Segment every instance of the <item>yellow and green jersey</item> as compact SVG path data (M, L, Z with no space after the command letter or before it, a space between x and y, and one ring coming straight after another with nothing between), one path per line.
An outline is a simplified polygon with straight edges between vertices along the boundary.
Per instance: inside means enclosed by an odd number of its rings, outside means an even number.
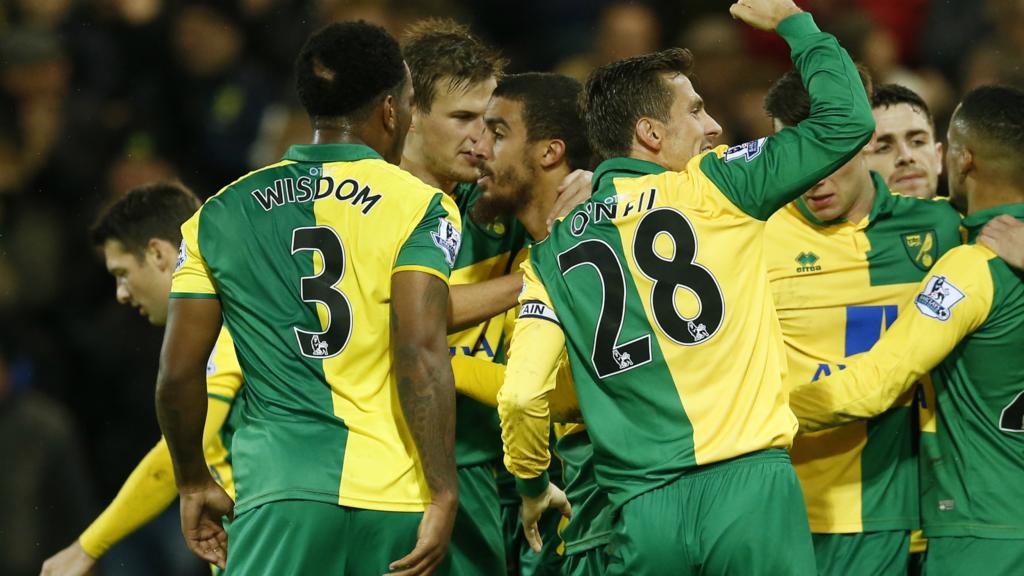
M508 373L499 400L507 467L521 482L523 493L535 492L546 480L547 395L558 352L567 347L579 402L594 448L595 475L614 506L702 466L774 447L789 448L797 427L782 381L785 353L768 281L764 249L765 219L851 158L870 139L874 121L855 66L833 37L819 31L808 13L787 18L777 29L793 48L793 57L812 98L810 119L759 141L698 155L679 173L643 160L620 158L604 161L594 174L594 196L555 225L549 237L535 244L523 268L526 281L512 343Z
M484 225L475 222L469 214L483 192L477 185L464 183L456 186L453 194L463 222L462 241L451 275L451 284L473 284L507 275L514 270L515 258L530 241L524 227L514 218L506 218ZM456 462L458 466L469 466L500 461L501 453L500 432L497 413L492 406L486 406L466 396L458 395L456 399ZM504 363L506 313L503 312L479 324L448 336L450 356L472 356L491 361Z
M556 451L563 468L564 491L572 507L572 516L559 532L563 541L565 555L577 554L606 545L611 541L614 511L605 492L599 488L594 474L593 445L584 424L555 425L557 438Z
M226 327L222 327L208 362L206 370L208 399L212 402L217 400L230 406L225 420L216 435L204 443L205 458L211 473L215 480L234 498L235 492L230 451L234 432L241 423L240 412L236 400L239 396L239 392L244 381L232 338Z
M944 252L960 244L959 215L946 201L932 201L891 194L880 175L872 173L876 196L870 214L859 222L819 222L798 198L770 218L766 230L768 273L784 340L788 367L786 386L815 381L845 367L848 357L868 350L911 301L918 283ZM848 533L916 528L919 522L916 443L911 398L907 397L897 407L874 419L796 438L790 453L803 490L812 533Z
M399 408L391 357L390 308L392 275L401 271L419 271L447 281L459 247L460 221L456 205L444 194L388 163L367 146L348 144L291 146L281 162L246 175L210 199L182 228L184 238L171 293L172 298L219 298L246 383L238 409L243 423L231 440L238 513L270 501L289 499L313 500L366 509L397 511L422 511L430 498L412 437Z
M977 212L962 220L968 231L968 244L951 250L939 260L916 289L912 303L869 352L849 363L848 368L817 383L801 385L793 390L792 405L803 427L812 430L874 416L890 407L923 375L930 371L935 394L934 431L921 433L921 514L925 536L1024 539L1024 520L1019 509L1024 497L1024 395L1024 278L985 246L973 243L985 224L1002 213L1024 220L1024 204L1010 204Z

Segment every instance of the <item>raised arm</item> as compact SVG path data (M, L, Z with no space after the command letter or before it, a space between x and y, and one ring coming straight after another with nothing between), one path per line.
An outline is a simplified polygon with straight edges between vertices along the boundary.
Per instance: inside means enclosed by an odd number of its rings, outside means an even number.
M182 530L189 548L202 559L224 567L227 555L227 536L221 522L223 516L232 516L233 502L213 479L206 464L203 442L207 411L206 372L207 363L221 328L222 322L220 301L215 298L172 298L169 304L169 315L161 355L156 394L157 415L173 461L176 482L181 499Z
M453 525L458 501L458 494L454 454L454 430L455 392L444 327L448 312L448 285L435 275L413 271L401 271L392 275L391 326L395 372L400 404L417 449L425 477L431 493L431 502L423 517L415 549L406 557L392 564L391 569L410 574L428 573L441 563L445 556Z
M979 252L989 250L974 246L965 246L950 251L933 268L930 275L921 284L913 303L907 307L872 349L854 359L846 369L818 381L797 386L790 394L790 405L799 420L802 432L810 432L876 416L888 410L919 378L939 364L968 335L978 328L987 318L993 299L993 284L986 260Z
M742 0L731 7L732 15L760 29L773 29L789 44L793 61L810 95L810 116L796 127L787 128L774 135L727 150L724 155L708 154L701 160L701 169L732 202L749 215L764 220L851 159L871 138L875 125L864 87L854 63L832 35L820 31L809 13L801 12L791 0Z

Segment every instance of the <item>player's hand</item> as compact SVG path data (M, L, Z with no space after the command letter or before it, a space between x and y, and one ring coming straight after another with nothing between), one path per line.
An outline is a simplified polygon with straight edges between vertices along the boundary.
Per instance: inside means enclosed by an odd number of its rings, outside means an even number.
M553 207L546 220L547 229L550 233L554 221L565 216L574 208L591 197L592 191L591 185L593 173L587 170L577 169L564 178L557 189L558 196Z
M228 539L222 523L222 517L233 518L233 502L226 492L210 478L206 484L193 488L183 486L179 488L182 531L188 548L201 559L224 569L226 564Z
M742 21L755 28L770 31L775 30L781 21L803 11L791 0L739 0L730 6L730 12L733 17Z
M549 484L545 491L536 497L522 496L521 518L525 536L531 548L535 552L540 553L543 544L538 527L538 523L543 513L551 508L558 509L564 517L570 518L572 513L571 507L564 492L553 484Z
M97 561L85 552L78 540L46 560L42 565L41 576L84 576L91 573Z
M425 511L418 529L416 546L406 557L391 563L388 568L392 571L387 576L415 576L431 574L445 559L456 515L458 501L456 496L435 497Z
M1001 215L986 223L977 240L987 245L999 256L1011 266L1019 270L1024 270L1024 223L1008 215Z

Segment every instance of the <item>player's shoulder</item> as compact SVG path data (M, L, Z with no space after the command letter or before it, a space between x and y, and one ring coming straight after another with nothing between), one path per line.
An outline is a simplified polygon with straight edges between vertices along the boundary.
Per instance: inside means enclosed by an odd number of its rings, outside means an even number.
M999 258L990 248L982 244L972 243L958 246L945 253L936 264L932 272L941 272L953 274L969 280L970 276L987 272L989 261Z
M932 222L938 225L958 229L961 221L961 215L952 205L947 198L939 197L928 199L901 194L887 190L881 190L878 192L887 194L887 201L892 207L893 215L904 218L919 219L926 222Z

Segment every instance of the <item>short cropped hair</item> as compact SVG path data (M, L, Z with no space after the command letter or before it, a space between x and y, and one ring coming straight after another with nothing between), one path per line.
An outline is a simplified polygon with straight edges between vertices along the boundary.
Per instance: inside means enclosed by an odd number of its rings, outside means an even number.
M624 59L602 66L593 71L587 81L583 97L584 117L591 146L602 159L614 157L627 156L631 148L636 123L642 116L665 122L669 120L673 98L670 88L661 75L668 74L690 75L693 67L693 57L688 49L672 48L662 51Z
M787 72L771 86L765 98L764 109L771 118L779 120L785 126L795 126L810 117L810 96L798 71L794 69ZM872 96L873 84L870 74L865 68L858 66L858 71L869 100Z
M162 182L142 186L131 190L106 209L98 218L91 228L91 239L94 246L101 247L109 240L119 241L126 251L141 257L151 239L161 239L177 246L182 241L181 225L193 215L201 204L195 194L179 182Z
M505 76L500 80L492 96L521 102L528 142L550 139L562 140L566 146L566 158L570 169L590 169L593 164L593 158L579 106L582 85L576 80L560 74L534 72Z
M296 84L299 101L310 117L346 117L356 119L364 118L383 95L396 93L405 79L405 69L399 45L383 28L360 20L334 23L320 29L306 41L296 60Z
M934 119L926 102L915 92L904 86L890 83L877 86L872 94L871 103L873 109L882 108L886 108L902 104L907 104L912 108L922 113L928 120L934 131L935 126Z
M500 76L506 63L498 52L471 34L468 28L449 19L429 18L412 25L403 36L403 55L410 68L414 91L414 105L422 112L429 113L436 98L438 81L447 79L449 91L468 87L491 78Z
M1016 172L1024 175L1024 166L1017 159L1024 146L1024 91L1012 87L988 85L974 89L965 96L953 119L954 124L966 130L969 138L977 140L995 150L1014 167Z

